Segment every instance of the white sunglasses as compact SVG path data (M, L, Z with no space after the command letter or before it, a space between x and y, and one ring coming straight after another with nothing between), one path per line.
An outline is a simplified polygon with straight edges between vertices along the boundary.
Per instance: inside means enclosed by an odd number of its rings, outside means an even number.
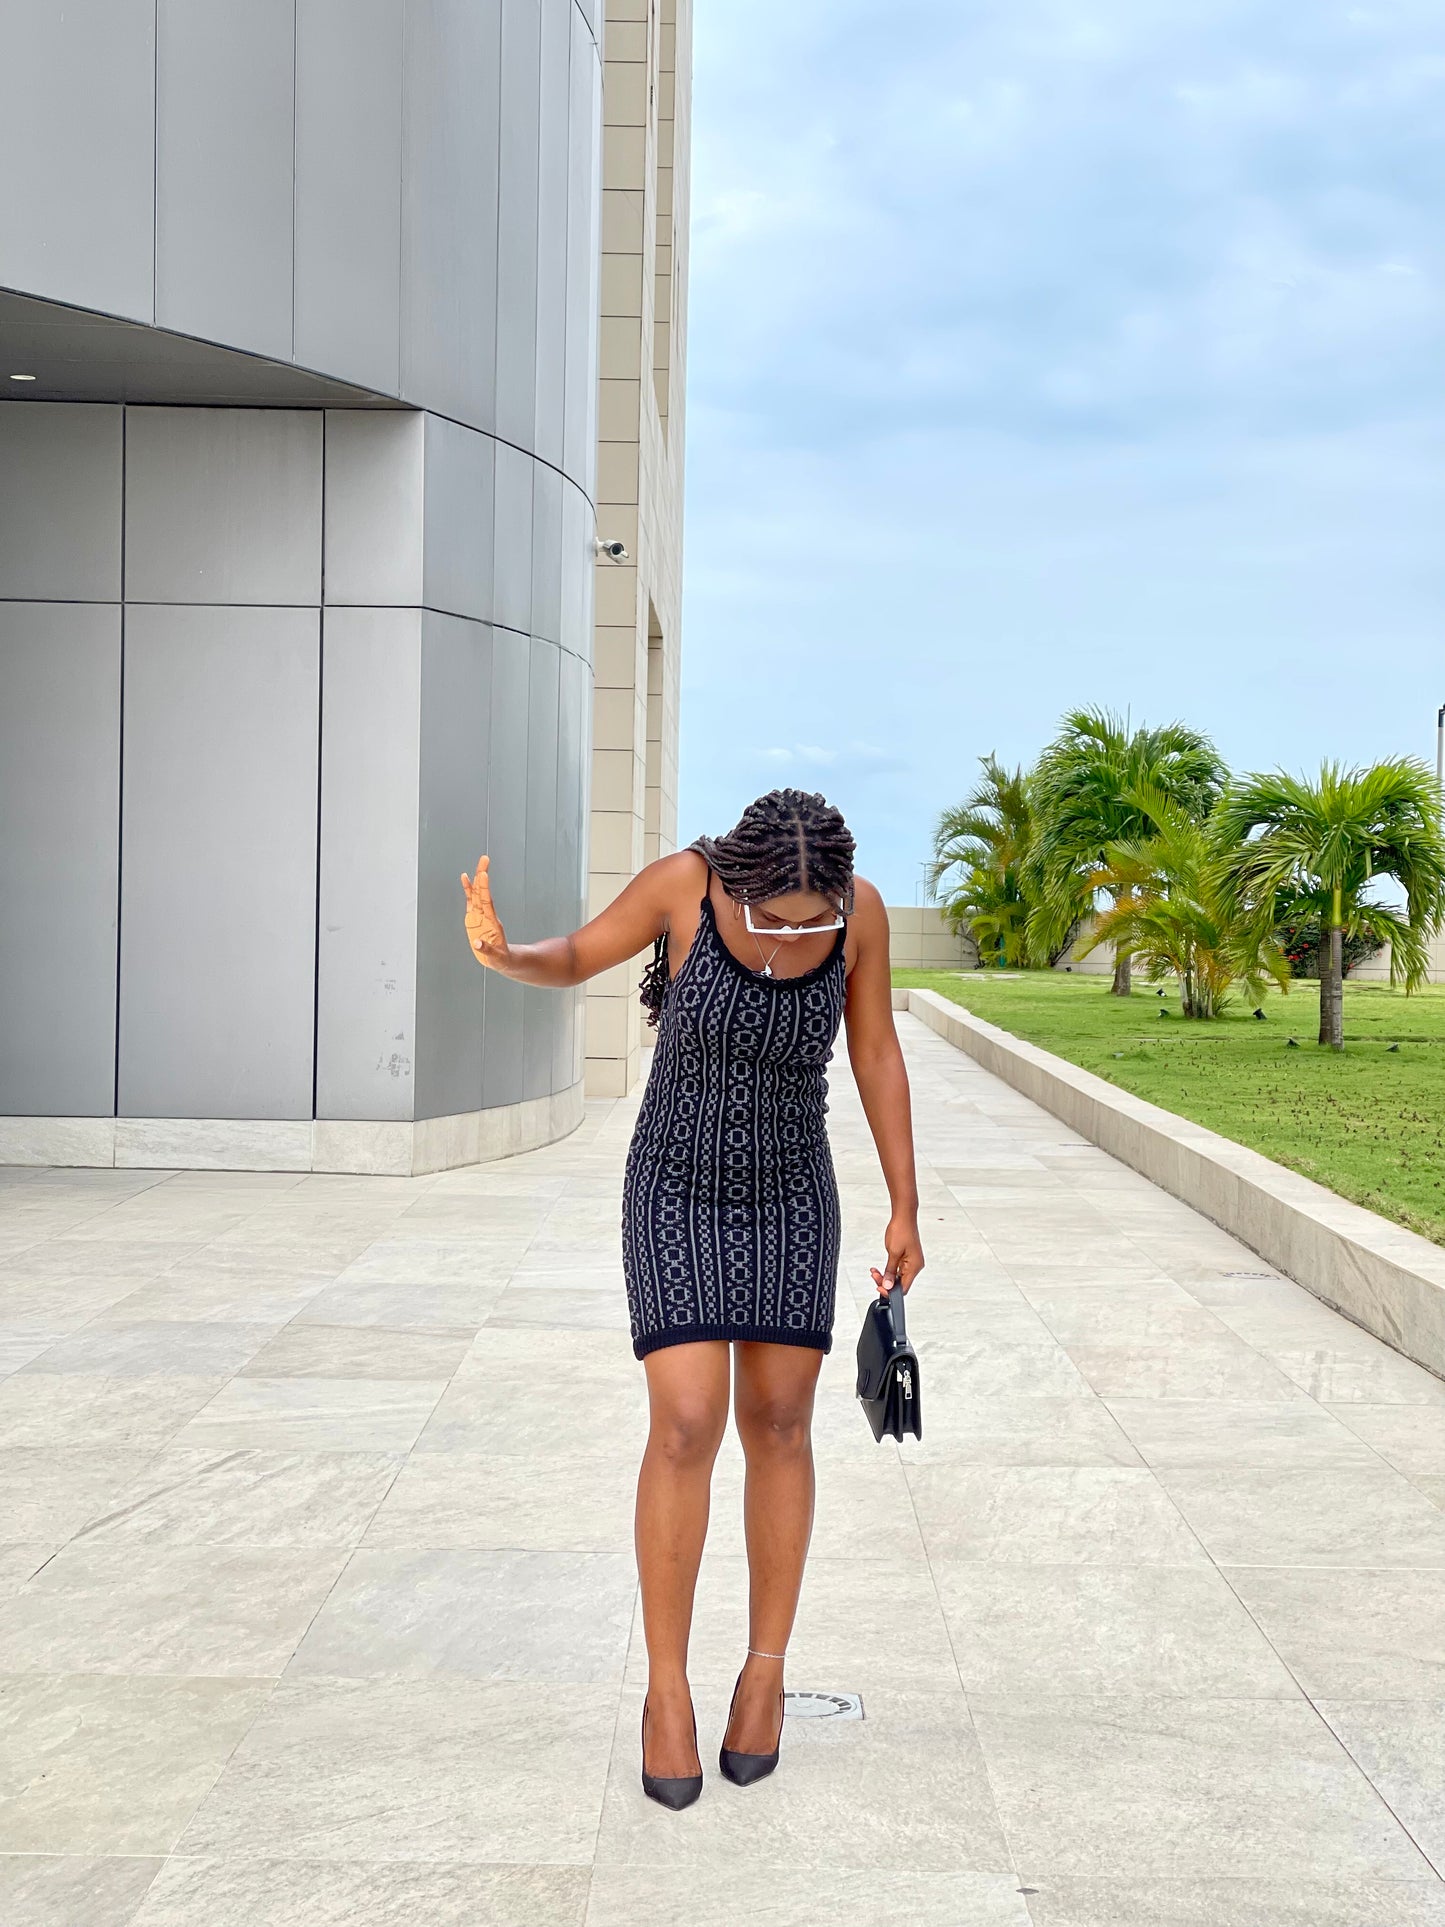
M760 927L754 924L751 914L751 905L745 901L743 905L744 924L749 932L756 935L783 936L797 936L835 931L844 927L847 918L841 913L837 913L832 921L807 923L799 925L769 925Z

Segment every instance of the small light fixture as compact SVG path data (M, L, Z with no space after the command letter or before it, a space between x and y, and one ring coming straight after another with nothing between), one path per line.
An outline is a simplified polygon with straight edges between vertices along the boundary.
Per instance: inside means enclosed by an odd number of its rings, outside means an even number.
M34 382L38 377L32 373L12 373L9 377L10 381L21 382Z

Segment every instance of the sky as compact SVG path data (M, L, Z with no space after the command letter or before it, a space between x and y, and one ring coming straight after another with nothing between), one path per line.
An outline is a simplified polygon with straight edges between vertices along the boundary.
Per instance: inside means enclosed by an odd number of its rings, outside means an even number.
M1445 49L1438 0L889 0L699 0L696 7L679 842L730 827L751 798L781 784L820 791L842 809L858 841L857 867L894 903L916 903L938 813L972 788L981 754L1031 762L1067 707L1099 703L1153 724L1180 717L1208 731L1237 770L1435 754L1435 710L1445 699Z

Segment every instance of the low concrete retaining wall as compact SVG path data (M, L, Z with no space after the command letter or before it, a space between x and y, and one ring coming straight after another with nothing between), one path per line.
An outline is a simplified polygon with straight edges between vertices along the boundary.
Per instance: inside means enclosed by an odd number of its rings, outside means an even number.
M889 924L890 960L895 968L948 969L974 968L977 961L976 947L971 939L948 924L937 906L890 906L885 909Z
M1445 1377L1445 1249L1234 1142L1132 1095L1036 1046L1024 1042L932 991L894 990L894 1008L906 1010L1069 1126L1212 1220L1325 1302L1434 1374Z
M1388 943L1379 953L1357 965L1349 974L1349 982L1389 982L1391 951ZM1445 932L1441 932L1432 939L1428 947L1427 981L1431 983L1445 983Z

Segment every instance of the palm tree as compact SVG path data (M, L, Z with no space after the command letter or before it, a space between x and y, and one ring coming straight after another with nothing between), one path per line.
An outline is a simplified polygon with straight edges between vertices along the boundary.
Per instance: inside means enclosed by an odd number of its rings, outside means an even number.
M941 910L955 928L966 927L976 943L980 960L1016 968L1029 962L1026 927L1032 900L1023 882L1023 867L1033 834L1025 773L1019 768L1010 771L992 754L978 758L985 775L964 802L941 813L934 837L934 853L927 875L930 894L942 893Z
M1242 981L1257 1004L1267 976L1287 990L1290 976L1289 963L1270 932L1238 917L1222 880L1217 823L1202 824L1154 786L1142 785L1123 800L1152 826L1149 836L1111 843L1088 882L1111 896L1113 905L1098 917L1085 942L1081 955L1108 941L1145 962L1151 982L1173 973L1180 983L1182 1015L1193 1020L1217 1018L1234 983Z
M1304 911L1317 915L1321 926L1319 1044L1343 1048L1342 995L1344 937L1369 934L1391 943L1391 982L1412 991L1426 979L1429 940L1445 920L1445 827L1435 775L1418 759L1402 757L1355 769L1325 762L1315 783L1280 772L1251 775L1229 793L1220 808L1221 834L1231 853L1226 857L1225 886L1232 904L1263 928ZM1391 876L1406 894L1404 911L1370 897L1369 886L1376 876Z
M1027 872L1040 901L1028 922L1031 941L1038 950L1053 948L1061 932L1091 910L1096 888L1091 882L1111 844L1145 841L1155 827L1131 799L1149 787L1200 823L1209 815L1227 780L1223 763L1209 737L1179 722L1136 729L1110 711L1085 707L1065 713L1057 736L1037 763L1028 787L1036 825ZM1127 996L1132 988L1129 948L1121 926L1112 991ZM1121 900L1113 886L1102 885L1115 904Z

